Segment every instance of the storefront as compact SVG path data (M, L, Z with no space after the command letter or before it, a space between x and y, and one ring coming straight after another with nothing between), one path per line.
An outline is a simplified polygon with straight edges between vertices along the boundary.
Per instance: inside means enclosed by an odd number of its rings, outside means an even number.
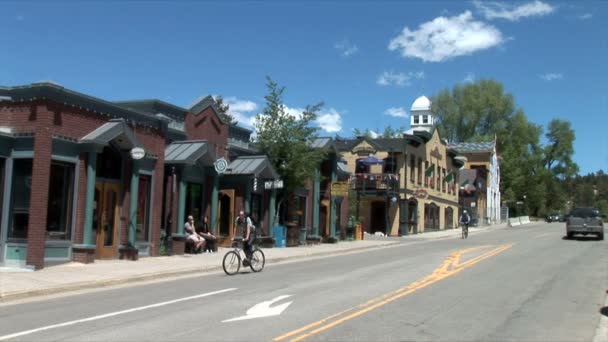
M154 224L161 216L153 209L161 196L162 164L162 150L158 146L163 144L166 125L163 121L118 107L110 103L68 90L53 84L44 84L1 89L0 112L0 183L2 190L0 202L0 266L42 269L47 264L73 260L87 262L101 258L118 258L122 248L130 247L138 249L140 255L155 254Z

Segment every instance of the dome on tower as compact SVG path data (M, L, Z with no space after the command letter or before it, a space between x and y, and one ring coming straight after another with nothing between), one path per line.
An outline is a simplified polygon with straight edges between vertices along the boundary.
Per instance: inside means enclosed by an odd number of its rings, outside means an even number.
M411 110L412 111L427 111L431 110L431 101L425 96L421 96L416 99L412 105Z

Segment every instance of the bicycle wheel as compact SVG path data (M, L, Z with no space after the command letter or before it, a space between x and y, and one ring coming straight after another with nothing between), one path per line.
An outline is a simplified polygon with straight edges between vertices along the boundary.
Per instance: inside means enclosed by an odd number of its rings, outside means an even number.
M250 261L250 266L253 272L259 272L263 270L265 263L265 256L261 249L255 248L252 254Z
M468 238L468 227L465 227L464 232L464 237L465 239Z
M229 251L224 256L222 264L224 272L228 275L233 275L239 272L240 269L241 259L238 253L234 251Z

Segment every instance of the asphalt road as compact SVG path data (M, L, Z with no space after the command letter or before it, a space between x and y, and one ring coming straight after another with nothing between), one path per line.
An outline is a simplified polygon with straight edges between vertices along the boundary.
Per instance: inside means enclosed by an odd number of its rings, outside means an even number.
M490 341L592 341L595 334L608 287L608 242L585 238L565 241L564 223L550 223L475 233L466 240L452 238L404 243L396 246L346 255L268 265L262 273L244 272L232 277L219 273L135 286L107 289L74 295L0 306L0 340L31 341L311 341Z

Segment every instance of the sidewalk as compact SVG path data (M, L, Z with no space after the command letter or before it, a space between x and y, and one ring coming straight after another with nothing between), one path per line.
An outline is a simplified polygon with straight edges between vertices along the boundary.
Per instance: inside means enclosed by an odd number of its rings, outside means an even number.
M96 260L93 264L70 263L47 267L39 271L31 272L17 272L9 270L0 270L0 303L18 299L76 291L151 280L166 279L179 276L198 275L202 273L222 270L221 264L224 253L230 248L220 248L217 253L206 253L194 255L147 257L141 258L137 261L115 260ZM451 237L456 238L460 236L459 228L445 231L438 231L400 237L380 237L366 234L365 240L357 241L341 241L335 244L322 244L306 246L283 248L263 248L267 264L312 257L320 257L385 247L410 240L428 240ZM506 224L469 229L472 236L477 232L505 228Z

